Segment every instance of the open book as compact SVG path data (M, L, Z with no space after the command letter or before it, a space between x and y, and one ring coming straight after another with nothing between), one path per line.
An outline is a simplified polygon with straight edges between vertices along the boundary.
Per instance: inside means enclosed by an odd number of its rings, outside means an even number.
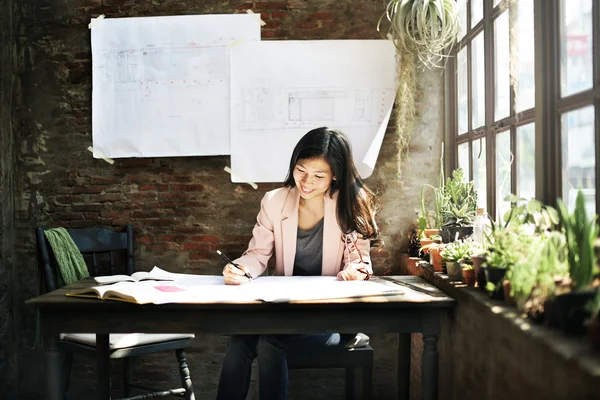
M96 298L106 300L112 300L142 304L160 304L172 302L176 302L177 293L184 293L187 289L184 287L176 285L171 282L167 283L163 283L152 280L132 282L124 281L108 285L94 286L82 289L73 290L66 295L68 296L90 298Z
M131 275L114 275L100 276L94 277L95 282L100 285L106 285L115 283L120 282L138 282L147 280L164 281L174 281L175 277L170 275L169 273L155 266L151 272L142 271L136 272Z

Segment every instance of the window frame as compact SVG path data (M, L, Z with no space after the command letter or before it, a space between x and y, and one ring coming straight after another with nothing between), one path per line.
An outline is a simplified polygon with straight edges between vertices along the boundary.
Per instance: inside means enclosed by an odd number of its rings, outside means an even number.
M469 171L464 171L473 180L473 142L484 136L486 141L486 178L487 192L486 207L490 216L495 216L497 211L496 196L496 134L510 129L511 151L515 158L511 172L511 193L517 193L518 182L517 157L517 127L535 122L535 197L546 204L556 206L556 201L562 194L561 117L563 113L591 105L595 107L594 115L595 159L596 213L600 210L600 40L593 40L592 56L593 64L593 85L591 89L560 98L560 32L561 0L533 0L534 16L534 62L535 102L534 107L515 114L516 93L510 85L510 115L498 121L494 121L495 97L494 21L504 12L509 12L509 21L513 24L514 16L508 8L510 0L503 0L494 8L492 0L483 0L483 19L471 28L471 0L466 0L467 24L464 37L453 47L445 72L445 128L444 142L448 144L445 149L445 161L444 166L447 176L458 166L458 145L469 142ZM483 31L484 36L485 102L485 126L472 129L472 84L473 78L471 61L472 53L472 40ZM467 45L467 69L468 129L466 133L458 134L458 113L457 60L454 56ZM600 2L592 0L592 38L600 38Z

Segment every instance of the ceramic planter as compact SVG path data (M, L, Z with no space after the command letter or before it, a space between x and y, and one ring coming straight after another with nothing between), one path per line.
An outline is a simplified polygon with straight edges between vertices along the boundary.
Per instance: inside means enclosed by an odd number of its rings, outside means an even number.
M572 335L580 335L585 333L584 321L591 316L590 312L585 309L585 305L591 300L593 299L594 291L588 290L589 291L574 292L558 295L555 297L554 302L555 311L558 318L558 323L560 328L564 333Z
M462 281L462 273L460 264L457 262L446 261L446 267L448 276L450 280L457 281Z
M482 267L484 270L486 281L490 282L496 286L496 290L488 294L493 298L499 300L504 300L504 293L503 289L500 284L503 280L504 276L507 270L503 268L498 268L492 267L486 266L488 267Z
M440 228L440 234L443 243L450 243L455 241L456 235L458 232L458 239L463 239L469 236L473 233L473 226L448 226Z

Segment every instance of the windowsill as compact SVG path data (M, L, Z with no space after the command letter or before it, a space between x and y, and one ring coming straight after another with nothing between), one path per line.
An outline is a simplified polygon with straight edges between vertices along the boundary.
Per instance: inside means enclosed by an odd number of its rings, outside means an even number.
M516 308L501 301L491 299L487 294L477 287L467 287L464 283L450 280L447 275L433 271L433 266L423 262L417 268L418 275L455 299L458 305L462 303L469 303L484 315L488 314L489 318L499 318L510 324L516 334L521 334L529 336L551 351L559 355L566 361L573 362L586 373L592 376L600 377L600 353L593 353L587 335L581 336L567 336L559 331L534 322L523 315L519 315ZM402 255L401 270L407 272L408 255Z

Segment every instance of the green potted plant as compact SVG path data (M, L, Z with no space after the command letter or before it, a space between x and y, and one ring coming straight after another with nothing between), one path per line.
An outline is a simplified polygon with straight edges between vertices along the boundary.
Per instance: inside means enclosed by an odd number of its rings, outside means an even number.
M516 225L501 229L494 229L490 237L491 243L486 251L485 256L486 260L481 268L484 270L486 281L486 289L492 298L504 299L504 289L503 284L506 274L510 272L513 267L529 257L532 244L536 239L529 227L522 225Z
M412 129L416 113L415 105L416 91L416 76L417 60L425 67L443 67L446 56L456 40L459 29L458 9L455 0L387 0L386 7L377 24L377 29L383 36L392 40L397 50L397 76L398 80L395 112L396 130L399 136L397 143L398 149L398 154L403 154L407 149L411 139ZM399 163L404 160L399 156Z
M462 272L460 262L470 257L470 243L462 240L457 240L445 245L440 254L446 265L447 274L449 279L457 281L462 280Z
M462 168L457 168L452 172L452 177L447 179L444 186L444 192L445 202L442 216L440 233L442 237L442 241L446 243L451 242L457 238L460 239L470 236L473 231L473 225L476 215L477 194L474 188L473 182L466 182Z
M529 257L521 257L508 276L511 287L511 294L515 299L517 308L522 312L526 312L531 319L540 322L544 315L544 303L554 294L556 277L563 277L567 275L568 269L566 258L565 241L564 234L559 231L548 231L535 235L529 245Z
M574 212L570 215L562 200L558 199L558 210L561 226L565 235L570 284L568 293L557 295L555 300L561 327L566 333L579 334L584 332L583 322L590 315L585 309L585 305L594 295L591 284L597 272L597 261L594 244L598 234L598 227L596 223L597 214L590 218L586 214L584 194L579 190L576 199Z
M511 203L511 209L504 214L503 219L506 226L513 224L529 224L533 226L535 233L539 233L555 229L559 223L559 218L557 210L550 206L546 205L535 199L528 200L520 198L513 194L509 194L504 200Z

